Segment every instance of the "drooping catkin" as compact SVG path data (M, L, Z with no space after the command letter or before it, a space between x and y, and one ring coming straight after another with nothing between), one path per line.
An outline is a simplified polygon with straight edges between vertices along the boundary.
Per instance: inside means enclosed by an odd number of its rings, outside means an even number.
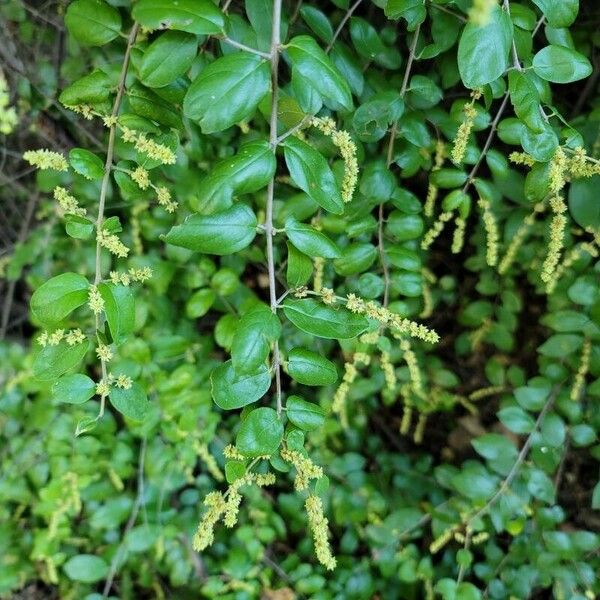
M461 164L465 156L469 138L473 128L475 119L477 115L477 111L474 105L476 101L481 95L480 90L473 90L471 94L471 101L465 104L463 108L464 117L459 127L456 135L451 153L451 161L456 164Z
M322 500L317 496L311 493L305 501L305 507L307 512L309 527L312 532L316 556L319 561L327 570L331 570L335 569L337 562L332 553L328 538L329 536L328 520L324 515Z
M595 258L599 257L599 253L593 242L583 242L576 246L567 254L563 260L557 267L552 278L546 283L546 292L549 294L553 292L560 278L564 275L565 271L571 267L575 261L576 261L586 253Z
M464 245L465 232L466 228L466 220L459 216L455 217L455 229L453 233L453 239L451 248L451 252L454 254L460 253Z
M338 130L334 120L328 117L320 118L315 116L310 123L325 135L330 138L339 151L344 163L344 174L341 186L341 194L343 201L347 203L351 201L358 181L358 173L357 148L349 133L344 130Z
M592 345L590 339L586 338L583 343L579 366L574 381L570 394L570 400L577 401L580 397L581 393L585 384L585 378L589 369Z
M542 281L547 283L552 279L557 266L560 260L564 237L565 230L567 223L567 219L564 214L567 208L562 198L558 193L550 200L550 205L554 214L550 223L550 236L548 246L548 251L542 267L541 276Z
M545 203L541 202L536 204L532 213L526 216L522 223L513 236L504 256L500 262L498 268L498 273L502 275L505 274L512 264L515 258L517 253L525 239L530 228L533 224L538 213L542 212L545 207Z
M425 216L429 217L433 216L434 212L435 203L437 199L439 190L437 186L430 181L428 187L424 209ZM436 148L434 162L431 172L438 171L443 165L445 158L446 147L442 140L438 139L436 143Z
M490 266L496 266L498 259L498 245L499 237L498 226L489 201L480 197L478 204L482 211L482 217L486 238L486 263Z
M427 250L444 229L445 225L452 217L452 212L442 212L439 216L437 220L432 224L430 228L425 234L421 242L421 247L423 250Z

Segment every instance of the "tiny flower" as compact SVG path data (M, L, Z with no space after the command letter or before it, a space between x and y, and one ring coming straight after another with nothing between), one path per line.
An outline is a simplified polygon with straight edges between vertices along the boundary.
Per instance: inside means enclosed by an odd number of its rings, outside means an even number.
M33 166L35 166L42 170L49 169L60 171L68 171L68 163L64 156L59 153L44 149L33 151L28 151L23 154L23 158Z
M103 362L109 362L113 357L112 351L109 346L100 343L96 349L96 353L99 359Z
M142 190L146 190L150 184L149 173L144 167L138 166L135 170L130 173L131 178Z

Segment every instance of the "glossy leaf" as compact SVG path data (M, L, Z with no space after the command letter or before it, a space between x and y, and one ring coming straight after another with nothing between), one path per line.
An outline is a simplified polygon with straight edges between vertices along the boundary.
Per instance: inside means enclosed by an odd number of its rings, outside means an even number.
M31 310L34 315L43 325L50 326L57 324L70 314L73 310L87 302L88 298L89 281L81 275L76 273L63 273L45 282L33 293L31 300Z
M269 371L265 365L261 365L254 373L246 374L238 374L233 367L232 361L227 361L214 369L210 376L212 396L217 406L225 410L231 410L243 407L259 400L269 389L271 382L271 377Z
M533 59L533 68L535 73L543 79L550 82L563 84L570 83L586 78L592 73L592 67L589 61L586 57L572 49L563 46L553 45L549 45L537 52Z
M94 396L95 392L95 382L90 378L83 374L72 374L70 375L65 375L56 381L52 387L52 395L57 401L72 404L82 404Z
M126 417L134 421L143 421L148 414L150 408L150 404L143 388L134 381L129 389L125 389L112 385L109 397L112 405L121 413Z
M303 77L318 91L326 105L333 109L342 108L349 111L353 105L351 92L349 86L331 62L329 58L311 36L301 35L290 40L286 47L294 69Z
M98 289L104 301L105 305L104 309L112 337L116 344L122 343L127 336L132 333L135 323L135 303L133 294L130 287L126 286L100 283Z
M306 143L292 136L284 142L284 152L286 164L294 183L322 207L329 212L336 214L341 214L345 208L338 185L328 164L322 154Z
M292 423L301 429L307 431L311 431L322 427L325 421L325 414L319 405L306 401L299 397L294 395L289 397L286 402L286 415Z
M120 34L121 26L121 17L119 11L102 0L76 0L69 4L65 16L65 22L70 33L81 44L92 46L101 46L116 38Z
M296 381L304 385L317 386L332 385L338 380L337 370L334 364L326 358L315 352L304 348L293 348L288 355L288 360L287 369L290 376Z
M336 244L329 239L326 235L309 225L299 222L292 218L288 218L285 224L285 232L292 244L306 255L315 257L334 258L340 256L340 251Z
M251 411L242 422L236 438L236 448L243 454L249 457L255 457L275 454L278 450L282 440L284 428L282 423L274 409L266 407L261 407Z
M253 212L247 205L237 204L226 210L210 215L191 215L180 225L175 226L164 236L167 243L203 253L221 255L232 254L241 250L249 245L256 235L257 219Z
M283 308L285 315L296 327L309 334L328 339L345 339L354 338L368 329L368 321L364 316L353 313L344 308L329 306L312 299L295 300L289 299L284 302Z
M484 26L468 23L465 27L461 36L458 49L458 66L461 78L465 86L472 89L479 88L498 79L506 70L508 66L508 59L512 41L512 27L509 15L495 3L490 16L490 22Z
M141 82L152 88L164 87L175 80L189 69L196 55L198 43L195 35L176 31L167 31L155 39L145 51L139 69Z
M203 34L217 34L223 31L225 23L223 15L219 9L209 0L178 0L174 2L167 0L138 0L133 7L132 15L135 20L149 29L173 29L198 35Z
M270 89L270 72L268 62L259 56L244 52L239 52L219 58L205 68L192 83L184 98L183 110L187 117L198 122L204 134L208 134L224 130L239 122L251 118L260 102Z

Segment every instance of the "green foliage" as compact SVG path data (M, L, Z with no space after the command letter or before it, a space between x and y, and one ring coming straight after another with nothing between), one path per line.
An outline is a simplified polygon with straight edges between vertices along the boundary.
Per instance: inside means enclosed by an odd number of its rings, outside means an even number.
M600 102L596 92L599 7L576 0L378 0L357 2L164 0L74 0L60 13L9 0L0 9L10 57L0 71L0 126L8 174L0 208L30 206L27 224L0 266L9 293L0 330L12 334L0 346L0 597L12 598L31 585L53 597L76 598L363 599L593 598L600 594L597 523L600 447L600 202ZM19 329L8 319L13 295L30 308Z

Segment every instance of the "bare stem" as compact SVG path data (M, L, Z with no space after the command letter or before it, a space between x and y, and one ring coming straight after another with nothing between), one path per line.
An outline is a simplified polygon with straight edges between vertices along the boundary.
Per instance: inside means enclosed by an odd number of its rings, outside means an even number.
M271 49L270 55L272 91L271 102L270 129L270 143L275 153L277 140L278 85L278 73L280 46L281 45L280 32L282 0L275 0L273 5ZM273 212L275 176L268 183L265 223L270 301L271 310L276 314L277 308L277 297L275 283L276 279L273 243L274 230L273 225ZM281 373L279 346L277 339L273 348L273 369L275 373L277 412L281 416L282 408Z
M504 96L498 111L491 124L490 130L484 146L479 158L469 173L467 180L463 188L463 193L467 191L473 182L478 171L490 147L495 135L498 124L503 114L509 99L509 91L507 91Z
M384 227L384 212L383 203L379 204L378 225L378 248L380 256L380 261L382 266L384 279L384 289L383 306L387 307L389 300L389 290L390 282L389 271L385 254L383 229ZM414 34L400 92L402 99L406 93L414 59L420 31L420 23L416 28ZM394 121L391 128L387 151L387 156L386 163L389 169L393 160L393 152L395 140L397 132L397 121Z
M113 160L116 131L116 124L111 124L109 131L109 138L103 178L102 180L97 219L96 223L97 238L101 233L104 220L105 203ZM117 89L117 94L113 106L111 117L117 117L120 108L125 87L125 83L129 62L132 47L136 39L140 24L134 23L129 35ZM96 259L94 285L98 284L101 278L101 246L97 240L96 249Z
M239 49L262 57L266 59L270 59L270 54L248 46L230 38L226 36L222 36L217 38L232 46Z
M331 40L326 49L326 53L329 53L344 27L347 22L363 0L357 0L348 10L344 16L342 20L336 29Z

